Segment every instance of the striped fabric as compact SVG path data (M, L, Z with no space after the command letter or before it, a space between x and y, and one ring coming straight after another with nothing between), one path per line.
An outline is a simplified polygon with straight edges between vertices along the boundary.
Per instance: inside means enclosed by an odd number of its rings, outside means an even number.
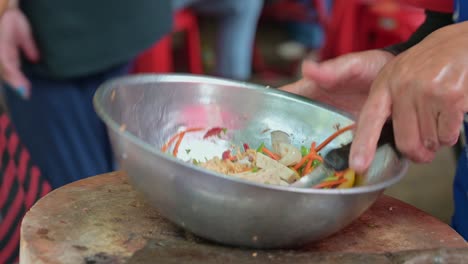
M40 170L32 163L28 152L21 143L7 114L0 109L0 203L0 264L8 264L18 262L20 231L21 221L28 209L41 197L48 193L51 189L50 185L41 176Z

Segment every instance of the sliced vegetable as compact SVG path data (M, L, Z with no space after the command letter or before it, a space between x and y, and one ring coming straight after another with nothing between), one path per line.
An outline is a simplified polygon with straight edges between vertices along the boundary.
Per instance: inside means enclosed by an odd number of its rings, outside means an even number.
M338 188L350 188L354 186L355 180L355 174L354 170L350 169L347 169L344 173L343 178L346 179L346 182L342 183L341 184L336 187Z
M312 170L312 165L313 159L309 159L306 165L303 170L303 175L305 175L309 174Z
M259 152L263 152L263 148L265 147L265 144L262 142L259 147L258 147L256 151Z
M327 181L335 181L339 179L339 178L335 176L331 176L329 177L328 177L323 180L324 182Z
M271 132L271 138L272 148L274 152L279 153L280 153L280 143L284 143L289 144L291 143L288 134L284 132L279 130L276 130Z
M355 124L351 124L353 125L350 125L340 129L334 133L322 142L316 149L317 153L318 152L321 150L329 143L338 136L343 133L354 128L355 126Z
M294 171L294 175L291 179L292 182L294 182L300 179L301 177L301 176L298 171L292 170Z
M178 153L178 150L183 138L184 137L186 132L184 130L180 135L173 150L173 156L176 157L177 157Z
M300 168L309 160L312 159L312 160L317 159L320 161L324 161L323 160L318 154L314 152L310 152L310 153L301 159L294 167L294 169L298 170Z
M169 139L167 143L162 146L161 151L166 152L171 145L172 145L175 140L179 139L182 133L197 132L203 130L203 128L189 128L184 131L178 133L173 136Z
M286 143L280 142L278 148L278 154L279 152L281 159L278 161L282 164L288 166L297 164L301 159L302 157L301 152L294 146L288 143Z
M206 139L213 136L218 136L219 138L222 132L226 133L228 129L220 127L215 127L208 130L203 137L203 139Z
M167 143L165 143L161 149L161 151L166 152L171 145L180 137L180 135L178 132L177 134L173 136L169 139Z
M315 168L319 166L322 162L319 161L321 160L316 159L314 161L313 159L312 166L314 168Z
M265 147L262 148L262 153L264 153L266 154L270 157L275 160L279 160L281 157L278 155L274 153Z
M222 153L222 158L223 160L227 160L231 158L231 151L229 150L227 150Z
M314 186L313 188L319 188L332 187L343 183L347 181L346 179L337 179L339 180L329 181L324 181Z
M250 149L249 145L246 143L243 144L244 150L244 151L248 151L246 150Z

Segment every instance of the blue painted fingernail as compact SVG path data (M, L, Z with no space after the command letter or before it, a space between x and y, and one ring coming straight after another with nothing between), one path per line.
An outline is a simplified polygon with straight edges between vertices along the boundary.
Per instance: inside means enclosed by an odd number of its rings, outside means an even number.
M28 97L27 96L26 94L27 92L26 88L22 86L18 87L17 86L16 90L19 95L24 98Z

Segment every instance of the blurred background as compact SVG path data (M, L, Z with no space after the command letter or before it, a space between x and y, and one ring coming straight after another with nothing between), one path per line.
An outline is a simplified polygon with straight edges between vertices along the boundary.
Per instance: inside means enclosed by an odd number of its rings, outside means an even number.
M231 32L236 28L227 26L228 15L221 10L206 10L198 3L203 1L186 1L178 7L174 17L173 32L139 57L135 64L135 72L180 72L218 76L277 87L294 81L300 78L300 63L305 59L320 61L351 52L383 47L403 41L424 21L423 10L405 5L402 1L387 0L381 1L361 0L268 0L254 4L257 0L240 1L237 5L240 9L234 14L249 22L243 23L237 30L252 30L253 38L250 45L239 32ZM456 158L459 153L459 146L443 149L432 164L418 165L412 164L408 174L400 183L389 189L386 193L409 203L449 224L453 210L452 185ZM229 53L226 49L226 35L231 36L230 45L239 46L240 51L247 60L242 62L223 53ZM235 67L243 67L247 72L236 75ZM222 60L237 61L235 66L226 64Z

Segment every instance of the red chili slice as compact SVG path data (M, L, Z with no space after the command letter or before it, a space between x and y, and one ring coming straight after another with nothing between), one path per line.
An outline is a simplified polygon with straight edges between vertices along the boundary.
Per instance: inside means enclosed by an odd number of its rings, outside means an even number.
M204 139L205 139L212 136L220 136L223 131L225 133L227 129L225 128L219 127L215 127L213 128L212 128L206 132L203 138Z
M244 150L244 151L248 151L246 150L250 149L249 145L246 143L243 144Z
M229 150L227 150L223 152L222 157L223 160L231 159L231 151Z

